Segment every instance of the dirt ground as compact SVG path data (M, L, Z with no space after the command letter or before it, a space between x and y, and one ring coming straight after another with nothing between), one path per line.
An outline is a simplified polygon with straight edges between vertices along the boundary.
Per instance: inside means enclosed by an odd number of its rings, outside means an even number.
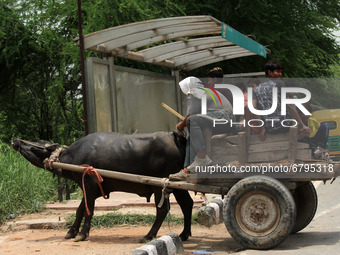
M77 254L115 254L120 255L131 254L133 250L143 245L138 242L149 230L151 226L122 226L110 228L91 229L89 238L83 242L76 242L64 239L67 230L62 228L56 229L49 229L52 227L62 226L65 218L75 211L56 211L46 210L38 214L26 215L8 222L1 228L0 239L0 254L47 254L51 255L58 254L72 255ZM209 228L193 224L192 231L193 236L187 241L183 243L185 254L193 254L193 252L205 249L216 251L216 254L228 254L240 250L240 247L229 235L223 223ZM135 213L154 214L154 207L125 207L117 211L124 213ZM180 225L169 225L165 221L158 234L158 237L171 232L181 233L183 227ZM175 216L181 216L180 210L177 205L171 207L171 214ZM106 212L98 211L94 213L98 215ZM39 222L39 226L33 223ZM45 221L46 225L41 226ZM39 229L34 228L39 227Z
M39 254L56 255L64 254L68 255L89 254L109 254L118 255L131 254L134 250L143 245L138 242L149 230L151 226L123 226L111 228L94 229L90 230L90 236L86 241L77 243L63 239L67 231L61 227L68 215L75 212L75 207L71 210L55 210L50 209L37 214L27 215L9 221L0 228L0 254ZM278 254L314 255L327 254L339 254L340 246L340 226L336 223L340 222L340 203L338 198L340 191L339 180L330 185L325 185L321 182L314 184L317 190L319 200L317 213L311 223L302 231L293 235L289 235L285 241L271 250L243 250L240 245L233 240L228 233L223 223L209 228L197 225L192 226L192 237L183 243L186 255L198 251L206 249L216 251L216 255L234 254L241 255ZM155 207L138 204L135 197L128 197L118 194L109 199L118 198L108 203L112 205L120 205L118 212L125 213L155 214ZM170 232L181 233L183 226L174 226L164 222L159 232L158 237ZM175 216L182 216L178 205L172 204L170 213ZM193 212L197 212L203 201L197 197ZM107 213L103 210L96 210L95 215ZM124 204L134 204L134 206L122 206ZM61 229L48 229L57 226ZM104 202L98 199L98 205Z

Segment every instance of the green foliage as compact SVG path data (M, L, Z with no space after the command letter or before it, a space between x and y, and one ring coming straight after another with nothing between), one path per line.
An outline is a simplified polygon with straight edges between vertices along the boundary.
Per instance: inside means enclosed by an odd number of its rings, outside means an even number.
M336 64L332 66L331 65L331 69L334 74L335 79L336 78L340 78L340 64ZM339 56L340 58L340 55Z
M0 15L7 18L6 23L2 23L2 31L0 41L5 42L0 45L2 52L0 62L1 67L0 108L1 117L0 128L4 141L8 142L14 135L34 140L41 139L52 140L62 143L68 143L83 135L83 125L81 121L82 109L82 101L80 95L79 84L78 49L71 40L77 35L77 24L69 17L76 14L76 6L65 10L68 6L62 5L60 1L49 1L45 3L40 1L26 1L16 6L1 4Z
M251 34L256 36L257 41L264 45L268 45L271 53L268 57L279 61L285 65L284 73L286 77L306 77L304 78L328 77L333 76L329 66L340 61L338 54L340 49L335 40L331 36L331 29L338 29L340 17L340 4L338 0L324 1L315 0L307 1L296 0L288 1L269 1L263 0L259 1L245 0L239 1L217 1L218 5L221 9L216 13L216 17L247 35ZM230 62L226 69L229 72L238 72L234 69L253 70L250 68L259 68L257 70L263 70L264 63L268 60L255 57L244 59L237 59Z
M83 111L79 61L79 49L73 41L78 35L77 1L47 0L48 1L34 0L17 1L13 0L0 0L0 52L0 137L7 143L14 137L23 137L30 140L44 139L67 144L84 135ZM331 77L340 63L339 46L331 35L331 31L338 29L340 17L340 4L338 0L330 0L326 1L314 0L271 1L265 0L254 1L250 0L208 0L204 1L190 0L82 0L83 33L86 34L119 25L151 19L188 15L210 15L228 24L243 33L255 35L258 42L268 46L272 52L268 58L277 60L285 64L284 75L288 77ZM255 56L227 61L217 64L223 67L225 73L233 73L261 71L267 59ZM115 59L115 64L169 73L168 69L121 59ZM206 66L189 73L202 77L211 66ZM84 57L95 56L95 53L87 51Z
M32 165L25 159L21 155L16 152L9 146L0 141L0 193L2 197L0 205L0 224L10 217L15 217L21 214L36 212L42 209L45 202L57 199L56 193L57 189L57 180L53 178L52 174L42 169L38 169Z
M340 109L340 103L339 99L340 91L340 78L303 78L295 79L288 78L290 79L282 79L286 86L291 87L301 87L305 88L309 90L311 94L311 99L309 103L311 104L313 111L327 109Z

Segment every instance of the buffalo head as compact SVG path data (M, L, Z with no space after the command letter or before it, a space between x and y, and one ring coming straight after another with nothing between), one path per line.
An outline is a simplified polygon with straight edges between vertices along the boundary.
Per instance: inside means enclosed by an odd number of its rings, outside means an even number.
M44 161L45 159L50 157L51 153L58 147L58 144L57 144L42 140L40 140L36 142L31 142L20 139L15 139L12 143L12 147L17 151L21 153L24 157L34 165L41 168L44 168Z

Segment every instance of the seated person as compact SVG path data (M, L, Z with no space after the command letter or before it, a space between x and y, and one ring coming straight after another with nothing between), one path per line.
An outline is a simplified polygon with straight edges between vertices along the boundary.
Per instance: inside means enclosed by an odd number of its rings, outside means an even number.
M222 84L224 83L224 79L223 76L224 76L222 68L218 67L217 67L210 69L208 73L207 72L208 81L208 85L212 87L215 87L216 84ZM230 103L232 106L233 102L233 97L231 92L229 89L221 88L216 89L216 90L222 93Z
M260 80L259 79L255 77L251 77L248 81L247 84L249 88L250 86L253 90L260 84Z
M264 110L270 109L273 103L273 93L272 91L274 87L277 87L279 93L281 88L285 85L280 79L282 75L282 70L283 68L281 64L271 59L265 66L265 72L268 79L266 82L260 84L254 89L253 100L253 105L255 109L259 109ZM274 134L288 132L289 128L281 125L281 121L285 119L291 119L292 117L300 124L301 128L300 130L305 133L307 137L310 133L310 128L305 125L302 121L295 107L288 105L287 106L288 111L286 116L281 115L281 96L278 92L278 102L276 110L272 114L260 117L264 120L264 126L260 129L259 137L261 141L264 141L266 137L266 133ZM274 121L267 121L272 120Z
M177 124L177 129L182 130L186 127L188 128L189 134L186 147L186 151L184 167L181 171L175 174L171 174L169 177L170 180L179 180L177 181L185 180L190 173L195 172L196 167L210 165L212 162L206 152L206 146L203 133L205 129L210 129L214 134L221 133L226 133L228 129L231 129L229 125L217 125L213 128L214 119L224 119L229 121L233 118L232 111L232 107L230 103L220 92L205 88L202 82L198 79L194 77L188 77L180 82L179 84L183 93L187 95L187 116L183 121ZM207 94L207 101L206 105L207 109L207 115L201 114L201 99L206 92L214 96L214 100ZM217 100L217 94L221 100L221 104L218 98Z
M310 144L310 146L314 153L317 149L319 147L325 150L327 149L327 145L329 134L329 124L327 123L322 123L318 122L315 118L305 115L300 111L299 112L299 113L303 122L311 129L310 135L309 136L302 139L299 141L304 142ZM305 108L310 112L312 112L312 107L307 103L303 105L305 106Z

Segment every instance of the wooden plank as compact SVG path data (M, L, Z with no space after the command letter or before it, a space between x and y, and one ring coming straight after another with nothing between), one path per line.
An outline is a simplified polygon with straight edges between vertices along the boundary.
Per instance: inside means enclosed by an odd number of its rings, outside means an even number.
M265 141L260 141L258 135L256 134L251 134L250 137L249 143L250 145L257 144L269 143L276 142L288 141L289 135L289 133L283 133L279 134L271 135L273 134L267 134L267 137ZM238 136L236 135L229 136L225 134L221 134L219 135L215 135L211 138L214 140L225 140L230 143L233 144L237 144L238 142Z
M249 153L256 152L265 152L289 150L289 141L285 140L287 141L275 142L269 143L265 142L260 144L251 144L249 147ZM309 149L309 145L306 143L302 143L298 142L297 144L296 142L296 148L299 149Z
M212 146L217 146L217 147L221 146L230 145L237 145L238 143L238 137L237 135L229 136L225 134L218 134L220 135L216 135L212 136L211 140Z
M246 138L246 143L247 153L249 152L250 140L251 132L251 128L252 127L248 126L245 128Z
M220 155L233 155L237 156L238 154L238 145L229 145L227 146L212 146L211 151L213 154Z
M297 150L296 159L299 160L303 160L312 159L312 150L310 149L299 149Z
M297 154L297 142L298 128L296 127L292 127L290 128L289 137L289 143L288 156L288 160L295 161Z
M156 186L163 187L165 182L165 178L153 177L134 174L120 172L101 169L94 169L102 176L115 179L132 182ZM185 182L169 181L166 185L167 187L185 190L189 190L193 191L206 193L221 194L222 189L220 187L205 185L196 184ZM87 167L79 166L75 165L56 162L52 162L52 166L55 168L59 168L71 171L82 173L87 170Z
M222 190L221 187L195 183L190 183L183 181L175 181L177 182L170 181L167 187L172 188L184 190L188 190L193 191L205 193L220 194L221 194ZM141 179L141 183L150 185L163 187L163 184L159 186L159 180L157 180L162 178L153 178L145 177Z
M287 151L285 150L283 151L269 151L264 153L262 152L250 152L248 155L248 162L252 163L253 162L270 162L280 160L287 158Z
M286 159L288 159L288 150L283 150L281 151L270 151L263 153L265 152L253 152L248 154L248 158L247 162L268 162L281 160ZM311 150L307 149L301 149L297 150L296 159L310 159L311 157Z
M236 135L232 136L228 136L226 137L226 141L232 144L238 145L239 139L238 141L238 136Z
M244 164L246 162L247 158L247 148L246 133L244 132L240 132L238 135L239 139L238 148L238 160L240 164Z
M275 142L288 141L289 133L282 133L278 134L267 134L266 137L265 141L263 141L259 140L259 136L254 134L250 136L250 143L251 145L256 144L271 143Z
M182 121L186 118L180 114L172 108L163 102L161 104L162 106L173 114L181 120L182 120Z
M238 161L238 154L231 155L219 154L212 154L212 158L213 164L217 164L222 165L228 164L230 162Z

